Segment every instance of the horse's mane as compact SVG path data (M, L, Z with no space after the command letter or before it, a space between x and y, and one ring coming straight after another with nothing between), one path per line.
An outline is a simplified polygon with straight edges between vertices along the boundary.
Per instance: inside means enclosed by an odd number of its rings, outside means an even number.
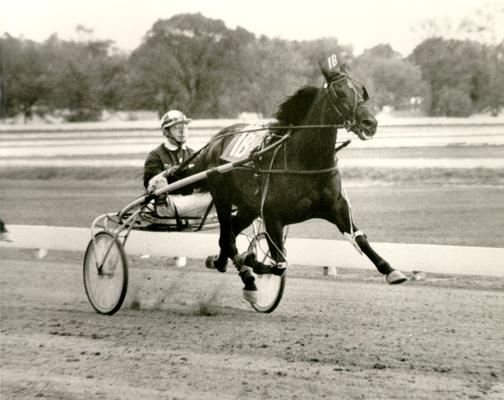
M294 94L281 103L274 116L280 123L288 125L299 125L303 122L311 107L316 97L319 92L319 88L311 86L305 86L300 89Z

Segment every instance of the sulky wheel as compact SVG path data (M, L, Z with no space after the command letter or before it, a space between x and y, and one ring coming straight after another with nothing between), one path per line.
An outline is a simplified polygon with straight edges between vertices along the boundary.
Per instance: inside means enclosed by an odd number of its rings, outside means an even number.
M252 240L247 251L255 254L257 262L254 263L252 275L255 277L255 282L257 289L257 300L251 303L252 307L258 312L263 313L270 313L279 305L284 291L286 276L286 270L281 273L271 267L273 261L271 258L265 233L260 233Z
M93 239L89 242L85 253L83 265L83 275L85 291L89 301L93 308L100 314L112 315L119 310L124 300L126 294L128 282L128 274L127 259L122 244L113 235L106 231L103 231L96 234Z

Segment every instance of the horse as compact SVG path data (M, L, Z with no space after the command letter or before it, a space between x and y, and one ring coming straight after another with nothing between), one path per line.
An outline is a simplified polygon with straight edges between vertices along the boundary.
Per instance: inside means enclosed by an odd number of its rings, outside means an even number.
M270 254L277 272L284 273L287 263L284 251L283 227L315 218L324 219L335 225L344 236L362 253L368 257L389 284L398 284L407 280L406 276L394 268L372 248L365 234L358 229L354 221L348 197L343 187L337 165L336 151L338 127L344 127L356 134L362 140L370 140L376 132L378 123L366 104L369 96L365 86L352 79L344 66L328 68L320 63L320 69L325 81L323 87L305 86L281 103L275 114L276 120L268 126L268 137L269 143L286 139L276 150L262 155L256 159L252 168L235 168L229 172L209 175L206 184L215 204L220 228L219 243L220 253L207 259L207 267L226 272L228 259L232 260L239 271L244 284L244 298L253 303L257 292L253 278L244 266L236 246L236 236L249 226L260 215L267 235ZM235 135L247 128L247 124L235 124L217 133L194 161L194 168L200 171L223 164L222 155Z

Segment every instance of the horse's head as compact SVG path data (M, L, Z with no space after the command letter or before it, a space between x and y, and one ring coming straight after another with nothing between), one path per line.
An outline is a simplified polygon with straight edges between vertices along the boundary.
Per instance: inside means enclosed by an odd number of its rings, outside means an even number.
M377 127L377 121L366 105L369 96L365 87L351 78L348 74L344 64L338 68L333 68L329 69L320 64L321 71L325 78L324 90L337 115L337 122L344 124L347 129L355 133L363 140L368 140L375 134Z

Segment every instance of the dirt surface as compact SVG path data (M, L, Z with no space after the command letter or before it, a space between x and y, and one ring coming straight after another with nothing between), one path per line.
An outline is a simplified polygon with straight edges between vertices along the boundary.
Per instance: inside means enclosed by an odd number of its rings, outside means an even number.
M338 270L338 276L323 276L321 269L296 267L289 270L285 295L278 309L273 314L257 314L241 297L241 285L234 270L224 274L205 270L199 261L191 260L186 268L177 268L167 259L130 259L130 288L123 308L113 317L100 316L92 310L85 297L81 275L81 254L54 252L39 260L32 250L0 249L1 331L1 399L47 398L52 399L318 399L504 399L504 279L467 276L429 275L423 281L410 281L396 287L388 286L375 271Z

